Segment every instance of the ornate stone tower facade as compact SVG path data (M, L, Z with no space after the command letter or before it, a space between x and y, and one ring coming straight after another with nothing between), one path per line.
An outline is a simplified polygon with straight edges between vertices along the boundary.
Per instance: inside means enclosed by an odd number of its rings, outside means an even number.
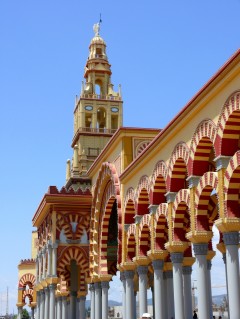
M111 81L111 69L106 52L106 43L99 34L100 28L100 23L94 24L95 35L91 41L89 48L89 54L85 68L84 75L85 81L82 82L82 88L80 98L76 97L76 102L74 112L74 135L72 143L74 150L74 158L72 168L72 177L83 176L115 132L122 124L122 101L120 84L118 92L113 91L113 85Z

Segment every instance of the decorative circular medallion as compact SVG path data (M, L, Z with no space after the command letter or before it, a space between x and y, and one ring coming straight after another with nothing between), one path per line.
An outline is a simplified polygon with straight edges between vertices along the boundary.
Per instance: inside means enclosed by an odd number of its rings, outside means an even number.
M93 107L94 106L89 105L85 106L85 110L90 111L94 110L93 109Z
M111 107L111 111L115 113L116 113L120 110L116 107Z

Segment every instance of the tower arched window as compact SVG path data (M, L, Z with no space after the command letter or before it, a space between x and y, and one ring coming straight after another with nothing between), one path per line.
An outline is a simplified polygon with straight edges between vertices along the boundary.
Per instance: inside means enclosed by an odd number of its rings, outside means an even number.
M98 107L97 114L97 127L101 133L101 131L103 132L106 128L106 112L105 108L101 107L99 109Z

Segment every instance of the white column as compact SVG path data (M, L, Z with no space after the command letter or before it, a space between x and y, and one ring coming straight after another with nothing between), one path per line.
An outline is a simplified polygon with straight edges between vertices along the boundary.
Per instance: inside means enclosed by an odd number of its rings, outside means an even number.
M85 319L86 317L86 311L85 306L86 298L85 296L81 296L80 299L79 303L80 305L79 304L80 319Z
M163 269L164 261L162 260L153 260L152 265L153 265L154 273L154 306L153 304L154 308L155 318L164 318L164 306L165 308L164 301L164 295L165 291L164 290L163 273Z
M182 267L183 257L183 253L177 252L173 253L171 253L171 259L173 266L173 275L174 295L174 302L175 314L177 314L177 318L180 319L185 319L184 310L183 288Z
M239 232L229 232L223 234L223 238L226 248L226 254L227 276L227 281L229 297L229 314L231 319L239 319L240 313L240 297L239 274L239 259L238 255L239 237Z
M57 277L57 252L58 244L56 241L53 245L52 243L52 275L53 277Z
M138 265L137 270L139 277L139 315L142 316L142 314L147 312L148 311L147 304L147 293L148 275L147 277L148 271L148 266L139 266Z
M120 279L122 282L122 289L123 287L122 292L122 315L123 319L125 319L126 315L126 281L125 277L124 272L121 272L120 275Z
M55 319L55 294L56 284L50 284L49 287L50 294L48 295L50 295L49 308L49 319Z
M109 282L107 281L103 282L101 282L102 292L102 318L105 319L103 318L108 318L108 296Z
M196 259L197 273L197 278L198 300L198 310L199 318L208 318L210 312L209 308L208 287L207 265L207 261L206 257L208 252L208 244L206 243L200 243L198 244L193 244L194 251Z
M44 288L45 296L45 301L44 314L44 318L49 318L49 288L47 287Z
M209 307L209 317L211 318L213 317L212 300L212 296L211 279L211 267L212 265L211 260L207 260L207 275L208 291Z
M125 271L126 285L126 318L124 319L130 319L134 318L134 285L133 281L134 275L134 271L128 270L129 271Z
M46 277L46 249L45 245L42 252L43 260L43 267L42 278L45 279Z
M173 284L173 272L171 271L166 271L167 289L167 318L174 318L175 316L174 301Z
M226 253L223 253L222 259L223 259L225 270L226 283L227 291L227 299L228 307L227 311L228 315L228 319L230 319L229 310L229 299L228 286L227 271L226 257Z
M52 248L51 243L48 243L47 247L48 259L47 272L47 276L50 277L52 276Z
M62 298L60 295L57 299L57 319L62 319Z
M18 308L18 312L17 319L22 319L22 307L19 306Z
M40 291L40 319L44 319L44 314L45 298L45 294L43 289L41 290Z
M93 319L102 319L102 311L101 307L102 305L101 296L102 298L101 293L101 285L98 281L97 283L94 283L95 291L95 318Z
M89 286L90 293L91 303L91 308L90 306L91 310L90 308L91 313L90 317L91 319L95 319L95 288L93 283L92 282Z
M192 267L190 266L184 266L183 269L183 276L184 302L184 306L185 318L188 319L192 319L193 314L192 311L192 292L191 281Z
M163 284L164 290L163 301L164 305L163 310L163 319L168 319L168 296L167 283L167 279L166 272L163 272Z
M41 303L40 291L37 291L37 299L36 314L36 319L40 319L40 301Z
M62 298L62 319L67 319L67 298L68 297L64 296Z

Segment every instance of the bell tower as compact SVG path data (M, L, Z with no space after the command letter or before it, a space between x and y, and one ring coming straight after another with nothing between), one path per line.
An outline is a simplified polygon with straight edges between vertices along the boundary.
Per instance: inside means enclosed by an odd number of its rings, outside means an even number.
M72 168L73 175L83 176L115 132L122 124L122 105L121 88L119 84L118 92L115 92L111 80L111 69L106 52L106 43L100 35L100 22L92 26L95 34L90 43L89 50L89 54L84 72L84 77L85 81L82 82L82 87L80 97L76 97L74 113L74 134L72 144L74 151L74 156Z

